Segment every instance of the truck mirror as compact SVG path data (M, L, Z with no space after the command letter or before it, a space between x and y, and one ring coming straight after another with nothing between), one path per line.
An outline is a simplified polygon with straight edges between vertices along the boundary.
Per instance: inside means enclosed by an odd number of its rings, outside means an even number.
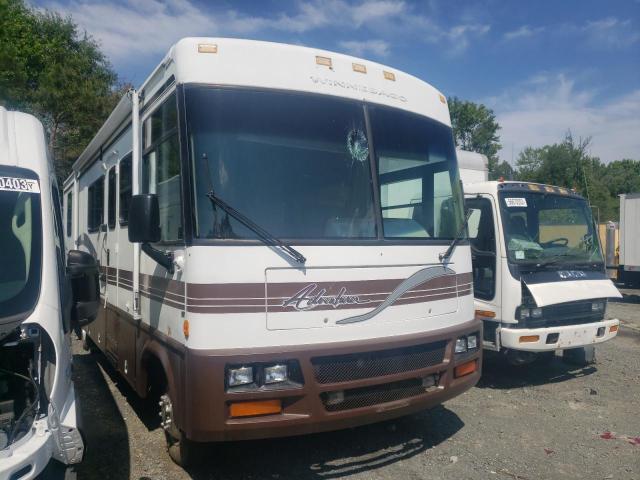
M67 274L71 282L73 303L71 311L71 319L73 326L81 327L93 321L97 315L99 304L99 270L97 262L93 256L85 252L78 250L69 250L67 258Z
M129 241L133 243L154 243L159 241L161 237L159 214L159 205L157 195L153 194L140 194L132 196L131 200L129 213L128 234Z

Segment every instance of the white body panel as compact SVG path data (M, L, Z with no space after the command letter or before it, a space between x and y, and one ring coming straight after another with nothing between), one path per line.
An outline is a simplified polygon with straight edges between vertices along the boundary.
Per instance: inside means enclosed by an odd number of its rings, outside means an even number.
M488 159L485 155L473 152L457 149L456 152L460 174L460 178L463 184L484 182L488 181Z
M70 339L63 331L63 327L56 247L57 240L54 216L54 209L58 209L60 205L54 205L52 188L57 185L53 167L49 160L45 132L40 122L33 116L16 112L9 112L0 106L0 165L28 169L36 173L39 177L42 218L42 267L39 299L33 311L23 323L36 324L48 334L54 345L56 356L55 376L50 396L50 400L63 426L76 429L77 425L75 410L75 398L71 376L71 365L72 357ZM0 479L6 478L26 465L33 465L31 472L22 478L35 478L53 456L64 458L51 432L50 418L46 416L36 423L29 434L17 443L0 452ZM65 245L57 245L63 249Z
M624 194L620 196L620 235L619 258L619 264L624 267L624 270L636 272L640 272L640 234L640 194Z
M542 307L549 305L593 298L622 298L622 295L613 284L611 280L579 280L568 283L561 283L557 282L549 283L527 284L528 288L535 300L537 306Z

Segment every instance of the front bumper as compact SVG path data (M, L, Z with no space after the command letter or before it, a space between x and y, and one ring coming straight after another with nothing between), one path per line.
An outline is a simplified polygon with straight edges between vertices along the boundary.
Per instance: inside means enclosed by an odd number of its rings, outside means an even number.
M612 332L611 327L619 327L619 319L613 319L585 324L554 327L525 329L521 328L500 328L500 339L502 347L517 350L537 352L552 351L559 349L577 348L604 342L613 338L617 335L617 328ZM600 336L596 335L600 327L604 327L604 334ZM538 341L529 341L537 335ZM529 337L526 341L522 341L522 337ZM557 333L557 340L553 341Z
M482 338L481 321L473 320L455 327L398 338L368 340L330 345L259 349L253 351L231 352L186 350L186 398L182 398L182 406L177 423L189 439L196 441L221 441L281 437L347 428L399 417L432 407L462 393L476 384L481 374L481 347L460 356L453 355L455 340L462 335L476 333ZM225 391L224 383L225 365L230 364L240 365L258 362L270 363L295 359L299 363L304 383L296 388L287 387L279 390L232 392ZM234 402L279 399L282 403L282 413L244 418L230 418L230 404ZM380 353L383 362L387 362L389 352L411 352L429 345L436 345L440 348L430 364L416 362L415 357L401 358L393 356L391 374L389 364L385 364L386 374L370 376L371 364L382 362L374 355ZM318 361L348 358L354 358L352 370L346 369L347 376L353 373L354 379L320 379L317 368ZM344 391L346 397L353 395L351 404L336 408L328 406L326 399L327 392ZM454 379L455 366L471 361L477 362L475 372ZM435 374L439 379L437 387L421 388L420 380ZM369 359L369 363L358 360L359 354Z

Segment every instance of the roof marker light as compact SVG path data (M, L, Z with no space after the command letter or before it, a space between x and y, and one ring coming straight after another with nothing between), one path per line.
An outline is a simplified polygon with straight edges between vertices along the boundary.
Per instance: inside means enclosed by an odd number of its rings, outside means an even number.
M327 57L320 56L316 56L316 64L329 67L330 68L332 68L332 62L331 58Z
M218 49L217 44L198 44L198 53L211 53L215 54L218 53Z
M445 96L441 94L439 94L439 98L441 102L441 103L445 104L447 103L446 100Z
M395 75L393 72L385 71L383 71L384 78L387 80L394 81L396 80Z
M366 74L367 72L366 66L362 64L352 63L352 65L353 71Z

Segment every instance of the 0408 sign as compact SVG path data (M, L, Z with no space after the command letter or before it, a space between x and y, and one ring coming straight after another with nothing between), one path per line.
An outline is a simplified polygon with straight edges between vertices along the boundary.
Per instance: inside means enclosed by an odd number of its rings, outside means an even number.
M38 181L33 179L29 179L12 177L4 177L0 176L0 191L13 191L35 193L40 193Z

